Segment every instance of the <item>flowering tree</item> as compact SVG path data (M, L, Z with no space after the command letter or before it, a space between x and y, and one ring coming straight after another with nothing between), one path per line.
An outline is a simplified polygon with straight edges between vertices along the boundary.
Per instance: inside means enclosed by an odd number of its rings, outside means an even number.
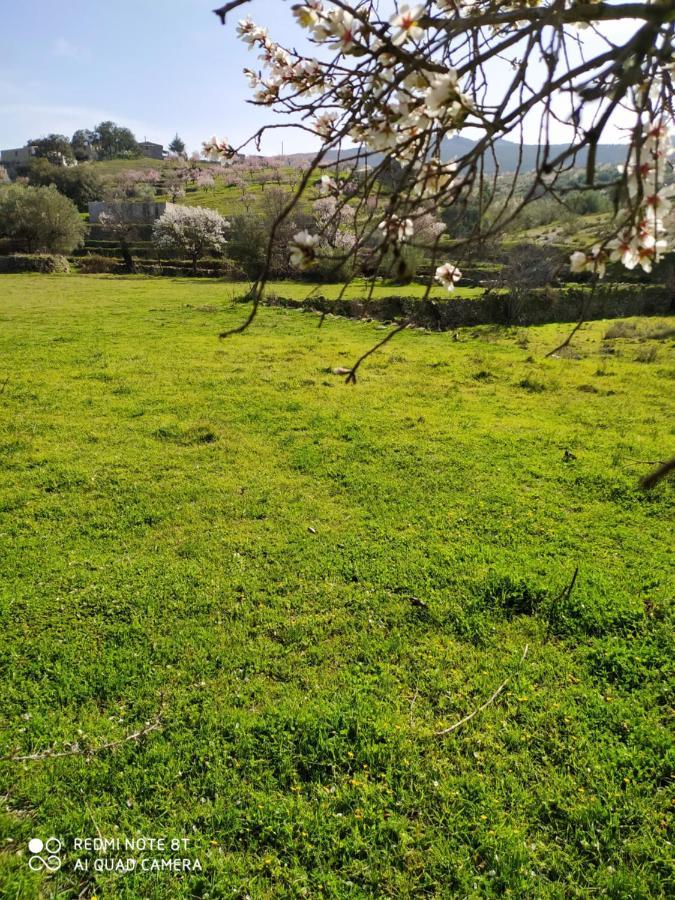
M196 185L201 189L206 190L215 188L216 183L212 174L206 170L200 169L196 175L195 180Z
M588 188L596 186L596 147L617 120L626 125L626 160L613 183L617 205L611 231L590 250L579 249L571 258L572 269L603 275L609 260L649 271L666 247L663 219L670 205L663 187L669 166L675 2L615 3L537 0L518 3L487 0L427 0L410 7L381 1L308 0L293 7L294 18L317 49L316 57L282 47L248 17L237 28L241 39L260 54L261 71L245 70L254 90L253 102L288 115L292 125L321 138L322 146L294 195L298 198L318 168L335 166L330 154L350 140L356 147L343 162L359 180L362 198L378 196L374 207L365 203L357 210L355 239L349 251L358 258L379 234L379 254L399 253L403 245L416 243L416 222L429 210L463 205L477 198L490 216L480 216L474 232L456 243L454 260L436 259L436 280L452 291L460 277L459 262L470 246L499 232L529 202L544 195L561 197L560 177L583 160ZM508 135L518 137L535 116L539 124L540 146L535 170L518 204L512 203L520 170L513 174L514 191L496 192L495 141ZM300 233L291 253L298 268L307 269L317 256L315 235ZM443 140L459 131L473 138L471 149L451 163L442 161ZM226 159L236 153L227 141L212 139L204 148L209 156ZM602 36L601 28L619 21L631 23L630 33L620 40ZM569 137L563 149L552 150L551 128L564 120ZM347 201L338 181L330 182L338 216ZM382 175L394 165L399 174L393 187L383 190ZM248 0L240 0L216 11L221 18ZM585 49L584 35L593 33L593 53ZM486 161L493 159L495 174L488 175ZM259 300L265 279L263 275L255 294Z
M163 189L169 196L174 204L179 199L185 196L187 185L192 176L187 168L172 167L164 170L163 177Z
M353 243L348 252L358 261L377 242L379 256L403 257L402 247L421 243L415 226L429 208L440 211L478 204L475 229L454 242L452 259L439 258L439 237L427 246L436 280L451 292L461 277L462 258L481 242L498 234L531 201L546 195L564 202L566 172L578 165L585 167L585 189L598 186L597 147L617 127L625 128L626 160L611 183L601 184L615 193L612 227L591 248L579 248L571 258L572 270L602 277L610 260L649 271L667 247L664 218L670 207L665 184L670 170L675 0L636 2L584 0L426 0L411 5L385 0L306 0L293 6L293 13L314 52L283 47L248 17L238 23L238 35L257 54L260 65L245 70L254 93L252 102L287 116L287 123L321 139L321 147L294 193L296 201L320 169L335 169L335 153L360 188ZM512 174L511 188L498 190L497 141L507 136L520 142L533 123L539 129L538 151L534 170L525 177L520 164ZM291 248L293 264L301 270L311 267L319 256L320 236L299 231ZM443 158L444 140L458 132L472 139L468 150L450 163ZM225 158L236 153L226 140L213 140L204 147L210 156ZM265 286L265 272L256 285L251 313L239 330L251 323ZM338 179L331 183L337 214L348 200ZM216 11L224 24L228 13L252 0L235 0ZM562 128L565 145L554 145L551 135ZM349 373L353 382L360 359ZM281 217L292 213L292 201ZM263 129L252 138L259 143Z
M108 193L115 195L119 198L138 199L149 199L155 196L154 186L158 183L160 176L157 170L132 170L124 171L110 187Z
M168 208L153 226L153 241L159 251L185 254L192 262L193 274L197 274L197 263L207 252L222 253L227 242L226 234L229 224L221 215L212 210L196 207L175 206Z

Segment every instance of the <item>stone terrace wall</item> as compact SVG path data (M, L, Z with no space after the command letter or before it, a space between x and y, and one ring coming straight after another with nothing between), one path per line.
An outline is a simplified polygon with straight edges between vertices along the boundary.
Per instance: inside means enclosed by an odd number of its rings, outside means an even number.
M459 327L489 324L518 325L576 322L582 317L587 320L628 317L642 315L667 315L675 313L675 294L667 287L655 285L608 285L597 288L595 292L581 288L550 288L531 291L517 302L507 293L487 293L481 298L449 298L445 300L422 300L395 296L369 301L352 300L332 301L318 295L308 300L293 300L274 295L266 299L266 304L304 309L356 318L365 318L388 322L409 319L414 324L434 330L451 330Z

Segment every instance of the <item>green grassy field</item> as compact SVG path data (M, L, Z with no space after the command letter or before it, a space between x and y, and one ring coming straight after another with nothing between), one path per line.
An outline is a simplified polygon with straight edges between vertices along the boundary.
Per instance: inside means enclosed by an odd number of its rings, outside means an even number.
M265 204L266 193L280 190L287 194L293 193L299 180L297 171L289 168L284 168L279 171L280 184L270 180L264 184L258 179L267 178L277 174L271 169L254 170L252 177L244 176L248 201L244 202L241 189L233 185L227 185L227 175L215 169L216 182L214 187L194 189L191 185L187 193L179 202L183 204L213 209L225 216L234 216L248 211L258 214ZM307 213L311 212L311 202L319 193L312 186L298 203L297 212Z
M229 285L209 281L73 276L3 276L0 283L0 598L3 634L0 748L0 895L12 898L172 898L667 897L675 888L669 816L673 742L668 728L672 650L672 483L645 495L636 487L639 475L673 451L673 345L658 336L663 320L631 320L620 338L602 339L612 322L585 325L573 344L577 358L542 358L566 333L565 327L467 329L459 337L406 331L367 362L355 387L332 375L383 336L371 323L331 319L318 331L316 316L268 308L246 334L220 342L215 335L243 318ZM94 857L174 857L174 852L81 852L72 842L95 837L190 839L184 857L200 859L202 872L95 872ZM29 869L28 840L53 835L63 841L62 868L53 875ZM434 734L478 710L472 720L442 736ZM560 596L577 566L580 574L570 596ZM74 871L77 857L90 862L89 871Z
M92 162L85 164L102 177L117 177L129 171L148 171L153 170L160 171L167 165L161 160L154 159L147 157L136 157L138 158L105 160Z
M363 279L355 278L344 291L344 285L339 283L314 285L290 280L271 281L266 284L266 293L267 297L275 295L284 299L299 300L309 299L317 295L330 300L335 300L341 297L345 299L366 299L370 297L375 300L392 297L422 298L426 295L427 285L414 283L401 286L381 282L375 284L371 291L371 285ZM431 289L429 296L434 299L452 302L452 298L476 298L484 295L485 289L481 287L458 287L451 293L439 285L434 285ZM220 288L220 296L233 298L244 296L249 293L252 284L248 282L231 282Z

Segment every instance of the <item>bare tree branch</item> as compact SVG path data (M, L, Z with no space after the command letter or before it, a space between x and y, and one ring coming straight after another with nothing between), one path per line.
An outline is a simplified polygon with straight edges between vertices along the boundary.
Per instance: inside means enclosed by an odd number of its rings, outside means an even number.
M471 720L477 715L491 705L507 686L513 676L511 675L506 678L486 701L470 713L452 725L439 731L434 732L434 736L444 736L456 730ZM526 644L521 658L516 671L519 671L528 653L529 645Z

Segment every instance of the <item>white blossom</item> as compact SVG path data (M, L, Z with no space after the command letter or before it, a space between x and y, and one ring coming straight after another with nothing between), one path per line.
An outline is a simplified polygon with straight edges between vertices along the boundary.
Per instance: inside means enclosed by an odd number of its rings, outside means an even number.
M450 263L445 263L437 268L435 272L435 279L450 292L454 290L456 284L462 277L462 273L458 267Z
M590 272L601 278L605 275L608 258L607 254L600 244L596 244L589 252L576 251L571 255L570 262L570 268L573 273L578 274Z
M424 13L424 6L419 5L411 9L408 5L404 5L398 14L394 15L390 20L390 24L395 31L392 38L392 42L396 45L401 45L409 40L417 41L424 35L424 29L420 26L418 21Z
M291 250L290 259L291 265L298 270L303 271L310 267L316 259L316 248L320 241L320 235L311 235L306 229L295 234L289 246Z
M626 232L608 243L607 248L610 252L609 258L611 262L621 262L624 266L630 270L636 267L639 261L638 241L636 235L630 232Z
M404 242L414 235L414 226L412 220L408 218L402 218L396 215L392 215L379 223L378 228L388 240L397 245Z

